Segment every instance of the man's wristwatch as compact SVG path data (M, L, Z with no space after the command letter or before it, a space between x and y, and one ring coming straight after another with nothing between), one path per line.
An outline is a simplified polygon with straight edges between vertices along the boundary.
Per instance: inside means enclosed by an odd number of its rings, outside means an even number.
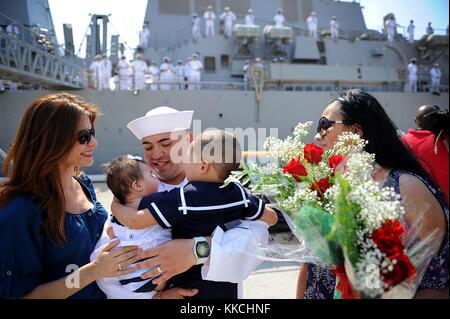
M196 237L192 239L194 239L193 252L196 259L196 265L203 264L207 261L210 255L210 245L206 238L202 237Z

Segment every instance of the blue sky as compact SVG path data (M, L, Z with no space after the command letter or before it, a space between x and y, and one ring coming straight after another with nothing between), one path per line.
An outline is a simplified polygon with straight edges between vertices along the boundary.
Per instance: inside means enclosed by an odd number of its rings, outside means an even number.
M147 1L148 0L48 0L51 10L58 41L63 42L62 23L71 23L74 33L75 49L78 50L90 21L88 13L111 14L110 19L112 24L122 37L121 41L126 41L130 47L135 47L138 42L138 32L142 27ZM444 33L448 25L449 15L449 0L358 0L364 8L363 12L366 24L370 29L380 29L382 22L382 17L391 12L395 14L400 25L407 26L411 19L415 20L417 37L425 32L426 25L430 20L438 33ZM110 30L110 34L118 34L114 29ZM85 49L83 48L79 55L84 56ZM131 57L131 51L127 51L128 56Z

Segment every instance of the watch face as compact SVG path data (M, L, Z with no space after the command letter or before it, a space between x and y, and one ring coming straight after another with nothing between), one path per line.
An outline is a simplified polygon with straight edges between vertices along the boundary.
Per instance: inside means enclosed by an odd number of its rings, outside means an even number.
M196 251L198 258L204 258L209 257L210 253L210 247L208 242L206 241L200 241L202 242L198 242L196 246Z

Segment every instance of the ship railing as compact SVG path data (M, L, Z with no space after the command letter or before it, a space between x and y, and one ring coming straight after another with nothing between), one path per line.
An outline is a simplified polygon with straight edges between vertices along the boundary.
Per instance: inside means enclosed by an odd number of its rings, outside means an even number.
M84 87L85 70L82 66L55 54L44 50L28 42L4 33L0 33L0 73L4 79L26 84L37 85L50 88L69 88L76 89Z

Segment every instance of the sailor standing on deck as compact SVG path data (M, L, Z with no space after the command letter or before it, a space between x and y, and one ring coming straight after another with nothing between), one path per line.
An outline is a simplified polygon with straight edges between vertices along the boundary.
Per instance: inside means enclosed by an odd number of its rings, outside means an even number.
M414 33L415 27L413 19L412 21L411 19L410 23L407 28L408 38L408 43L413 44L414 42Z
M100 65L102 57L100 56L102 55L96 55L94 60L91 64L90 67L90 69L92 73L93 88L98 90L102 88L101 81L102 81Z
M229 7L228 6L224 8L224 12L220 15L220 19L224 22L224 31L225 37L229 37L228 38L232 36L233 24L236 20L236 18L235 14L231 11Z
M430 35L434 34L434 30L432 26L431 27L431 22L429 22L426 29L426 33L429 35Z
M433 95L440 95L439 87L440 85L441 75L441 71L439 68L439 64L437 63L435 63L433 67L430 71L431 79L431 88L430 90Z
M102 78L101 82L102 84L101 89L110 90L110 83L112 72L112 63L110 59L104 54L100 64L100 73Z
M157 90L158 90L158 85L160 73L160 70L156 62L152 62L149 68L148 69L148 73L150 76L151 81L150 90L154 91Z
M150 31L148 27L148 21L145 21L141 31L139 33L139 43L140 47L144 49L144 50L148 47L150 38Z
M417 62L418 61L414 58L413 57L408 65L408 73L409 87L412 92L417 92L417 79L418 81L417 73L418 69L416 64Z
M183 90L184 88L184 83L185 71L184 73L185 68L183 64L182 60L177 60L177 63L175 67L174 68L176 76L176 83L177 81L176 89L179 90Z
M337 21L336 15L331 18L330 25L330 29L331 37L334 41L338 41L339 37L339 24Z
M145 90L146 86L145 81L145 74L147 70L147 65L143 58L142 54L137 54L135 60L131 63L132 65L134 80L134 90Z
M119 78L119 90L129 90L130 86L129 87L130 82L129 75L129 65L126 59L126 55L122 55L121 60L118 61L117 67Z
M245 24L247 25L254 26L255 24L255 17L254 17L252 9L250 9L252 8L248 9L248 12L246 16L245 17Z
M214 21L216 17L215 13L214 13L212 5L208 5L207 8L207 9L204 13L203 18L205 21L205 35L206 37L210 36L214 36L215 33L214 28Z
M171 90L172 88L172 84L169 84L175 81L175 71L172 64L171 65L171 61L170 57L165 56L167 57L164 57L164 61L160 66L160 82L164 83L165 84L161 84L161 90Z
M316 41L317 40L317 36L318 20L316 16L316 14L313 10L310 15L306 20L307 25L309 32L309 36L313 37Z
M277 14L275 15L273 21L274 19L275 27L282 27L284 26L285 18L283 14L283 10L281 8L277 10Z
M248 60L246 60L243 67L244 86L244 90L247 90L248 88L248 74L250 65L250 61Z
M198 41L198 40L201 36L201 31L200 29L201 25L201 21L200 17L198 17L197 13L193 13L192 24L192 36L194 41Z
M388 41L392 43L393 41L394 43L394 36L395 38L397 24L395 19L393 15L391 15L385 24Z
M198 90L202 87L200 87L201 75L201 70L203 69L203 65L199 59L198 60L198 56L195 52L192 56L192 60L189 63L189 70L190 68L189 75L189 82L193 82L189 85L189 90Z

